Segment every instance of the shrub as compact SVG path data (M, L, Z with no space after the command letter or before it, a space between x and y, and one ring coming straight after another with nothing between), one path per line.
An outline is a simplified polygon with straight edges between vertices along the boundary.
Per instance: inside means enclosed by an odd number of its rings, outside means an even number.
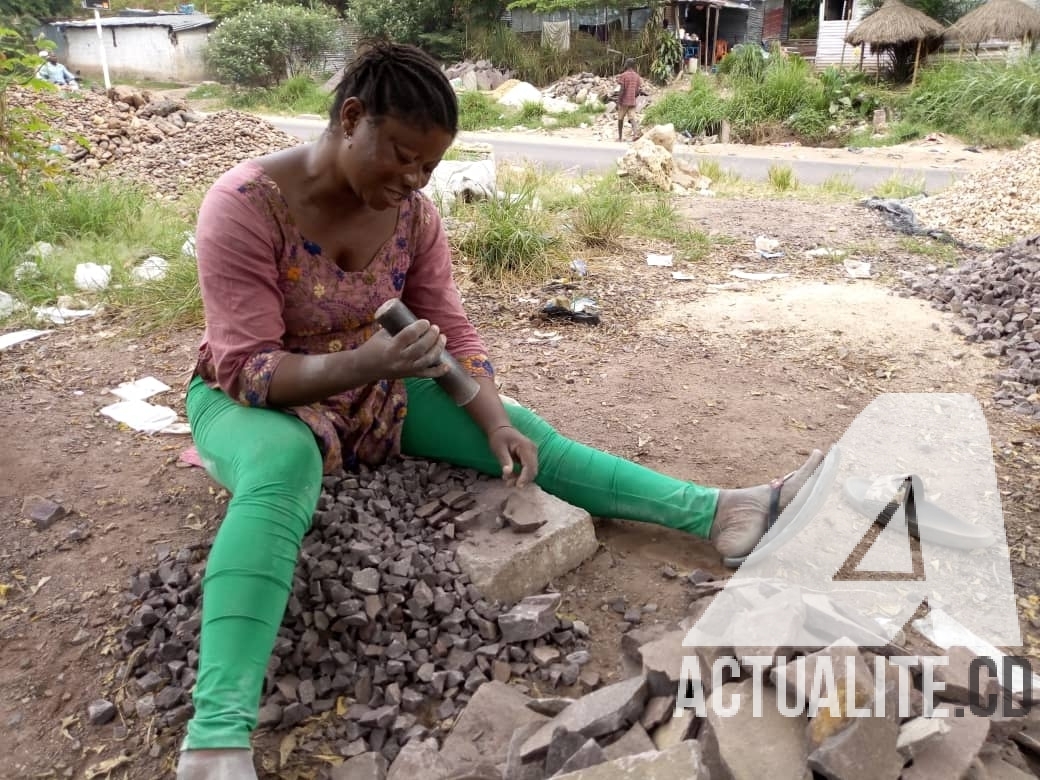
M903 104L904 119L962 137L969 142L999 145L1016 142L1019 136L1040 134L1040 54L1008 64L1000 62L948 62L923 69L918 85Z
M323 52L333 45L337 22L331 11L270 4L259 4L222 21L213 32L206 47L206 61L221 81L247 87L270 87L286 79L306 73Z
M466 228L452 238L456 248L473 263L473 275L478 280L494 280L510 277L544 279L550 275L564 248L564 242L554 228L554 220L545 212L537 208L535 186L521 182L518 186L507 186L499 196L473 203L459 212L459 218L468 222Z
M719 125L726 115L726 102L718 95L709 76L698 73L693 76L689 89L684 92L677 91L668 93L665 97L649 106L645 113L645 122L648 126L671 123L678 132L685 132L695 135L715 133Z

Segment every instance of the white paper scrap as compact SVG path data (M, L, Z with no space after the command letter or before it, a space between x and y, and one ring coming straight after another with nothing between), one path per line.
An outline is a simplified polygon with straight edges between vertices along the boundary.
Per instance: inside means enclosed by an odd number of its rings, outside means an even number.
M101 413L138 431L153 433L161 430L171 425L177 421L177 412L167 407L155 405L139 400L132 400L119 402L102 408Z
M51 330L39 330L27 329L0 335L0 351L22 342L27 341L52 332Z
M156 394L170 390L170 387L154 377L149 376L130 382L123 383L109 392L126 401L139 400L144 401Z
M696 280L697 277L695 275L684 272L678 271L672 272L672 279L680 281L691 281Z
M177 422L162 429L159 433L167 434L180 435L191 434L190 423Z
M95 315L97 310L93 309L78 310L56 307L58 306L49 306L47 307L35 307L33 310L38 318L48 320L54 324L62 325L74 319Z
M730 275L741 279L756 281L766 281L785 278L791 274L785 273L757 273L734 270L729 272Z
M665 267L673 265L673 255L669 254L668 255L649 253L647 255L647 264L651 266L660 266Z

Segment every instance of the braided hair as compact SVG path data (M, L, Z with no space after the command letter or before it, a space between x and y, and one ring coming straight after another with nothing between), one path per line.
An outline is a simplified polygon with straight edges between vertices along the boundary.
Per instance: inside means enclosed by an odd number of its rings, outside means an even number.
M339 123L342 106L348 98L355 97L364 105L366 113L374 119L390 115L402 120L413 122L425 128L432 126L440 127L455 136L458 129L458 105L454 90L438 64L429 54L414 46L378 40L366 42L346 69L336 91L330 114L330 127Z

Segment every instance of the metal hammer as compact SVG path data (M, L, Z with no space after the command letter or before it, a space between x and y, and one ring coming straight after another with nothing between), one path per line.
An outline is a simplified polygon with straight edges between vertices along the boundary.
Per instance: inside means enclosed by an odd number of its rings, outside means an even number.
M449 372L435 379L460 408L468 405L478 394L480 387L476 380L461 367L451 354L445 350L442 354L440 362L449 366ZM377 322L393 336L409 325L417 321L416 317L401 300L395 298L387 301L378 308L374 316Z

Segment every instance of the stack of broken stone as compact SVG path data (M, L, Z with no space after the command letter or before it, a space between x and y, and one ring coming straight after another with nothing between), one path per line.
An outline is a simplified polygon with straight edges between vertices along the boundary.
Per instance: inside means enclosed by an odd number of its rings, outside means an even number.
M934 302L937 307L954 313L960 321L951 328L969 341L982 343L985 356L1003 359L1006 364L994 377L999 384L995 397L996 405L1040 419L1040 235L1034 235L991 253L976 257L955 268L927 267L922 274L905 273L904 280L913 292Z
M540 591L556 576L577 566L598 548L590 516L533 487L515 491L473 472L409 459L379 470L326 477L312 529L305 539L287 608L270 663L259 716L260 728L285 730L339 712L326 735L327 750L346 758L373 750L392 761L404 745L417 738L442 738L476 691L487 682L525 681L554 688L595 688L599 679L587 670L589 629L579 621L556 620L559 594L543 594L523 601L524 594ZM147 723L161 734L181 727L194 713L189 694L196 680L201 620L201 584L208 544L178 550L159 549L155 566L133 574L118 617L125 627L117 636L122 659L115 678L126 683L90 705L90 722L101 726L116 718Z
M333 780L399 780L417 775L430 780L648 780L754 780L770 777L798 780L949 780L953 778L1023 779L1037 776L1040 765L1040 712L1030 711L1031 701L1002 691L995 679L985 677L973 690L970 667L975 654L960 646L943 652L918 635L902 634L900 643L879 644L872 654L843 638L824 647L784 648L683 647L688 629L705 609L711 593L726 583L705 581L694 589L704 595L683 623L636 629L625 635L622 648L629 676L577 699L527 697L515 687L494 682L480 687L440 749L435 740L410 742L391 765L372 752L351 759L332 771ZM901 670L916 683L921 667L893 660L899 655L925 658L932 654L949 658L948 666L934 666L931 678L943 684L935 704L948 710L947 716L925 716L924 697L917 686L899 702ZM815 599L804 616L807 625L822 634L845 628L858 637L863 629L824 599ZM835 673L822 676L821 699L835 695L836 708L824 705L812 718L792 685L799 667L806 681L813 681L821 662ZM692 656L701 670L704 710L675 707L685 656ZM772 614L788 600L761 589L762 605L751 618L791 620L790 613ZM716 699L709 670L728 657L736 673L721 677ZM971 705L984 706L989 695L997 695L1004 704L990 718L972 714ZM849 716L849 706L867 711L868 716ZM886 699L882 708L873 699L880 690ZM884 681L874 681L875 669L884 669ZM782 713L781 704L801 714Z
M1033 776L1040 763L1040 712L1033 714L1031 697L1011 697L1022 712L1006 709L990 718L974 715L964 706L997 690L991 680L973 695L968 676L973 655L962 647L943 652L909 628L889 642L863 637L863 628L822 596L806 596L804 606L794 609L787 594L766 582L749 581L738 591L751 610L740 618L756 625L784 621L785 635L800 627L817 640L802 648L684 647L684 639L726 585L699 571L685 580L694 597L687 617L680 624L634 622L622 639L620 675L605 682L589 670L589 627L556 614L562 598L545 587L597 551L591 517L533 487L516 491L468 471L407 459L379 470L328 476L303 552L263 689L260 728L295 734L298 754L336 757L332 780L537 780L553 776L576 780L788 778L944 780L965 777L1016 778ZM91 723L136 722L173 737L193 712L190 697L197 670L204 543L192 549L158 551L157 566L134 574L121 614L128 625L119 638L123 657L113 693L88 707ZM911 695L907 712L888 700L898 689L898 656L945 656L951 661L932 675L946 684L937 696L963 709L959 716L925 718L921 692ZM798 664L809 681L826 657L852 658L852 671L837 663L832 686L839 709L789 717L781 712L778 685L789 703ZM685 657L704 680L704 711L676 707ZM712 698L712 669L720 658L732 658L731 674L719 679L721 699ZM849 690L854 704L876 714L875 691L884 691L884 714L848 718ZM920 668L908 667L918 688Z
M445 75L450 81L458 83L464 91L492 91L497 89L512 77L512 71L496 68L489 60L467 61L452 65L445 69Z

